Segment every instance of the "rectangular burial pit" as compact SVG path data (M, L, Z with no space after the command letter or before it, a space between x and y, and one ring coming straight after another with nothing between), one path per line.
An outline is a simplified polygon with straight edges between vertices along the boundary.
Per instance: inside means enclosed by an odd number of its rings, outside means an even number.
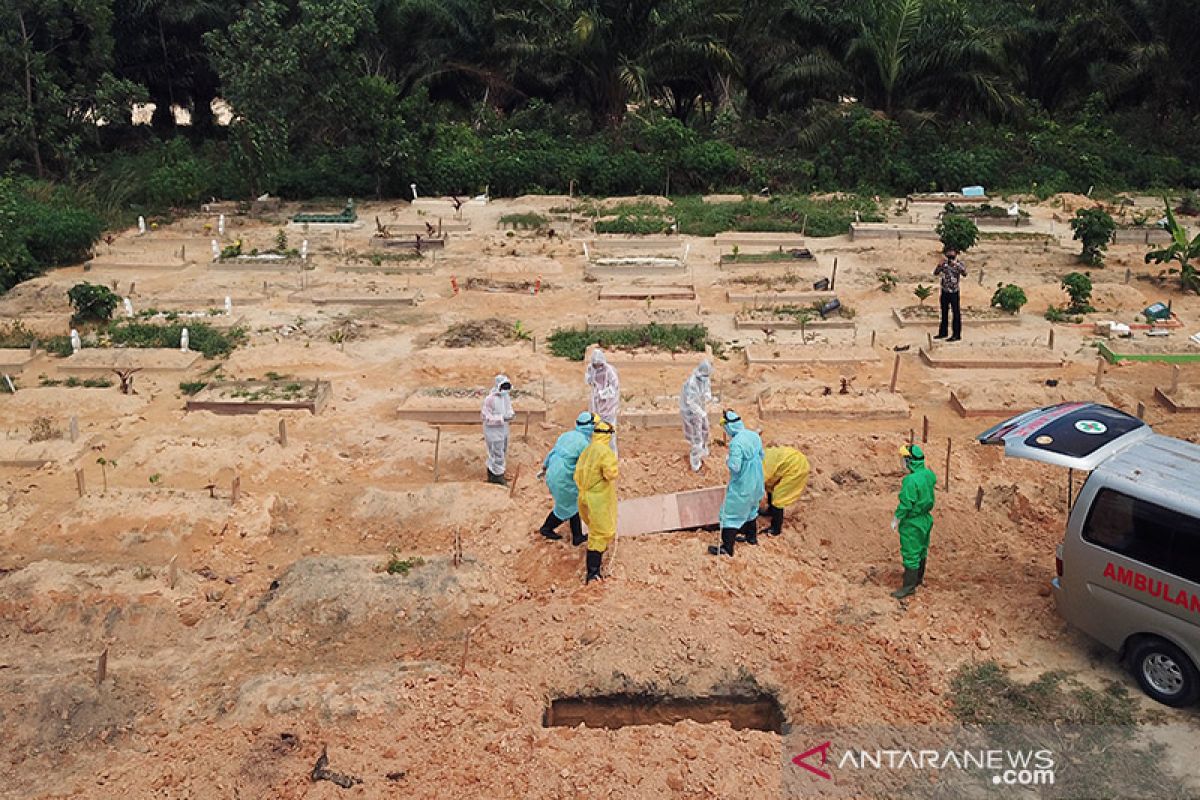
M694 284L678 285L670 285L638 285L603 287L599 290L598 299L602 301L607 300L635 300L639 301L668 300L695 300L696 296Z
M397 413L400 419L422 422L435 425L482 425L481 409L484 399L490 390L481 388L427 387L413 392L400 406ZM511 394L515 415L511 425L537 424L546 422L546 402L525 391L514 389Z
M961 417L1007 417L1031 409L1071 401L1087 401L1111 404L1111 400L1104 391L1089 384L1047 386L1043 383L1016 383L1009 381L998 381L951 389L949 399L950 407Z
M747 366L809 366L872 363L880 361L878 353L868 346L825 344L797 345L752 344L744 349Z
M1155 387L1154 392L1155 399L1172 413L1191 414L1200 414L1200 388L1180 386L1174 389L1169 388L1165 390L1159 387Z
M207 411L217 414L252 414L267 410L306 410L315 415L321 412L328 401L331 391L331 384L327 381L295 380L284 379L280 380L254 380L221 382L208 385L186 401L185 411Z
M115 370L134 369L147 373L185 371L193 366L204 357L197 351L182 352L178 349L158 348L86 348L64 359L57 361L55 365L60 372L75 374L110 373Z
M652 694L621 693L617 694L556 698L550 701L543 718L543 727L584 727L611 730L631 726L654 725L672 725L688 720L703 724L726 722L735 730L752 730L783 734L788 731L788 725L780 704L774 696L764 693L680 697Z
M1006 346L986 347L974 346L962 347L957 344L936 347L931 351L923 347L918 350L921 360L928 366L935 369L1061 369L1065 364L1064 360L1055 356L1050 349L1027 346Z
M825 418L869 419L909 419L910 407L902 395L881 390L854 390L842 395L837 381L828 384L817 381L790 381L784 389L771 388L763 391L756 400L760 420L775 420Z
M965 305L961 310L962 314L962 324L964 328L1019 325L1022 317L1018 314L1010 314L994 308L979 308ZM901 328L910 327L938 327L940 323L940 309L936 304L926 306L911 306L899 309L893 307L892 314L894 319Z

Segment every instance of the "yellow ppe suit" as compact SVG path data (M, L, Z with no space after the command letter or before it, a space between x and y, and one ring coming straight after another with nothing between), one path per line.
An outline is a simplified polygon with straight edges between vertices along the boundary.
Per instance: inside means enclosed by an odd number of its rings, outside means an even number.
M616 481L618 477L618 461L609 444L613 434L598 428L593 434L591 442L579 457L574 474L574 479L579 491L578 503L580 516L589 529L587 550L604 553L616 533L617 512Z
M810 471L810 465L805 455L796 449L788 447L770 447L765 449L764 468L764 477L765 489L770 498L770 505L775 508L784 509L795 503L806 487Z

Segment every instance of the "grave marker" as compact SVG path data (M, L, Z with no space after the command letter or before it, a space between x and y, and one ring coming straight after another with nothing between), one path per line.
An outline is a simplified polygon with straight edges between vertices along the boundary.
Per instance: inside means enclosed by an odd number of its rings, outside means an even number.
M233 479L231 489L231 504L236 505L240 499L241 491L240 480L240 476L235 476Z
M131 318L134 316L134 312L132 304L130 299L127 296L123 301L124 310L127 318Z
M79 431L78 418L75 416L71 416L69 422L69 438L71 442L76 442L79 435Z
M146 224L144 216L139 215L138 220L138 225L139 235L145 235L146 231Z
M189 352L189 330L185 327L181 330L180 351L185 353Z
M71 328L70 335L71 345L74 353L78 353L82 348L82 344L80 336L77 330Z
M282 447L288 447L288 436L286 424L286 419L281 419L279 423L279 440Z
M96 663L95 680L95 685L98 687L103 684L107 676L108 648L105 648L98 658Z
M893 369L889 386L889 393L896 393L896 387L901 358L899 353L895 353Z
M75 473L78 494L81 498L86 494L85 479L84 474L82 469L76 468Z

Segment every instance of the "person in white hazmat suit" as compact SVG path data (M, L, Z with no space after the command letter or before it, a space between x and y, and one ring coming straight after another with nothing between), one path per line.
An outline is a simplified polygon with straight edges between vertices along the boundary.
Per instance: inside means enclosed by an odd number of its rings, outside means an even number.
M512 386L507 376L500 374L495 377L495 385L484 400L481 411L484 436L487 449L487 483L508 485L505 477L506 465L506 456L509 438L510 423L515 415L510 396Z
M597 347L593 350L590 363L585 372L585 383L592 388L589 410L616 430L620 399L618 374L614 367L610 365L601 349ZM615 432L610 441L613 452L617 454L617 442Z
M693 471L699 471L703 464L703 460L709 453L709 430L708 405L713 399L711 388L711 363L706 359L697 366L683 385L680 398L680 410L685 438L690 446L690 463Z

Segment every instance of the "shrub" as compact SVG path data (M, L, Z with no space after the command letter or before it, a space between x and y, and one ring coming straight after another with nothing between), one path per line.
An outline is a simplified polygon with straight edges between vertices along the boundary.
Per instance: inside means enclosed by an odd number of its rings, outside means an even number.
M1093 287L1089 274L1076 272L1072 272L1062 278L1061 284L1068 293L1071 299L1071 304L1064 310L1069 314L1079 314L1091 312L1095 310L1089 303Z
M72 318L73 323L95 322L100 323L109 321L120 299L112 290L105 286L85 282L74 285L68 292L68 298L74 311Z
M979 234L978 227L971 219L958 215L945 215L939 223L936 230L944 249L953 249L960 253L965 252L976 243Z
M913 293L918 298L919 305L923 306L924 302L932 295L932 287L919 284L915 288Z
M1081 260L1092 266L1101 266L1108 244L1111 240L1116 229L1115 221L1108 213L1098 208L1079 209L1069 223L1074 231L1073 239L1082 242Z
M592 331L576 329L557 329L546 340L551 354L575 361L583 361L588 345L597 344L604 348L652 348L674 352L703 352L708 342L708 332L706 326L662 326L652 324L645 326L635 326L614 330Z
M186 327L189 332L189 348L201 352L207 359L228 354L246 339L244 330L239 328L223 331L202 322L191 322L186 325L178 322L162 325L151 324L134 320L123 320L109 324L107 332L112 344L138 348L179 348L182 330Z
M991 299L991 306L1000 308L1006 312L1014 314L1018 312L1022 306L1026 304L1027 298L1022 288L1014 284L999 284Z

